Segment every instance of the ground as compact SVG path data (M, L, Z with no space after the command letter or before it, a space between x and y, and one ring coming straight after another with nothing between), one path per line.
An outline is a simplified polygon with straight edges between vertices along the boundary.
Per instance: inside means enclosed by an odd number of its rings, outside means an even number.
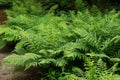
M2 64L3 58L9 54L1 53L0 54L0 80L12 80L13 74L12 75L13 70L12 67L3 67Z
M0 53L0 80L26 80L28 78L27 74L23 72L13 73L13 67L3 67L2 64L4 58L8 55L10 54L8 53Z
M4 24L7 19L7 15L5 13L3 9L0 9L0 24Z

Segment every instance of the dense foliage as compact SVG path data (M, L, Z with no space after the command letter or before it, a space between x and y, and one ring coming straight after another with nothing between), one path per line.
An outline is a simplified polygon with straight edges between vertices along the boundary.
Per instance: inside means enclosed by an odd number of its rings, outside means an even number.
M102 9L98 5L91 0L91 3L95 4L98 6L90 5L89 1L85 0L75 0L74 2L71 0L49 0L45 1L39 0L11 0L11 4L12 4L11 8L6 10L8 16L8 20L5 25L0 26L0 49L4 48L8 42L16 43L11 55L7 56L4 60L3 65L8 67L9 65L13 66L18 70L26 70L24 71L30 70L31 72L35 72L38 76L40 80L120 80L119 74L120 50L120 22L119 18L120 14L118 11L114 10L108 11L104 10L105 13L103 14L100 9ZM95 0L99 2L101 0ZM117 7L112 7L115 8Z

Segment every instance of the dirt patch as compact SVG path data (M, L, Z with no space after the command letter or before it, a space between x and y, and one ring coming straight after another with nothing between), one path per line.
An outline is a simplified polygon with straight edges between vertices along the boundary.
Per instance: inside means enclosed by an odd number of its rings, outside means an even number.
M2 9L0 9L0 24L4 24L7 19L7 16L4 10Z
M8 54L0 53L0 80L12 80L13 73L12 75L13 70L12 67L4 67L2 66L3 58L5 58L7 55Z
M26 78L28 78L28 74L27 74L23 72L21 72L13 73L14 71L13 67L3 67L2 65L3 59L7 56L9 55L5 53L0 53L0 80L27 80L25 79L30 80Z

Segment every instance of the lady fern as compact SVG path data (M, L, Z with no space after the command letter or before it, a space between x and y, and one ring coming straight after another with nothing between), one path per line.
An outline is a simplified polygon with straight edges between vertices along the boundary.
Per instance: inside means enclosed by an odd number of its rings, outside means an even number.
M114 63L115 59L116 58L117 58L116 62L119 62L119 56L120 50L119 52L120 46L119 48L120 40L120 30L119 13L116 13L113 11L105 15L99 14L100 15L95 15L91 14L88 10L85 11L76 13L72 12L68 15L63 14L59 16L54 16L53 13L47 14L42 17L41 16L29 15L31 16L24 15L20 15L15 18L12 18L7 22L6 26L11 26L9 27L0 28L0 39L1 41L2 39L4 46L6 42L11 41L16 41L17 43L14 50L13 51L15 54L9 56L4 59L4 65L22 66L25 70L30 68L33 67L43 68L43 67L47 70L46 74L42 74L43 76L47 76L43 78L49 80L54 78L50 78L50 76L56 75L55 79L63 80L72 79L70 80L75 80L80 78L84 80L88 79L91 80L97 80L98 75L99 76L98 80L100 79L103 80L103 77L101 78L102 75L106 75L110 76L110 80L111 78L112 80L113 74L109 74L109 71L105 68L104 72L100 72L99 68L94 62L99 62L99 58L102 60L107 59ZM76 67L81 68L86 71L84 72L83 70L83 74L79 73L74 73L74 71L72 71L72 67ZM87 57L87 56L92 57L92 60L85 62ZM117 56L112 56L114 52ZM60 75L56 76L57 72ZM86 65L85 66L82 64L86 63ZM102 73L102 74L98 74L97 72ZM106 76L104 76L105 78L107 80ZM39 70L43 72L45 71ZM108 63L107 60L106 63ZM51 73L49 72L52 71Z

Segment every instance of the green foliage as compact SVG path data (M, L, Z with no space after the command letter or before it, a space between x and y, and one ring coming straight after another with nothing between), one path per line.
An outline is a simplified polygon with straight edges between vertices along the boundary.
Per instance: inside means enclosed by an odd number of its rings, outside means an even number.
M37 0L35 1L31 0L29 1L21 0L25 3L21 4L22 2L17 0L13 3L13 7L9 10L6 11L8 15L8 20L4 26L5 27L0 27L0 48L3 48L6 44L7 42L12 41L16 42L15 48L14 48L13 52L14 54L7 56L4 60L3 65L8 66L6 65L11 65L17 67L21 67L25 70L31 69L32 67L37 68L38 68L38 73L41 72L40 75L42 76L41 80L117 80L116 77L117 75L118 80L120 79L118 75L116 74L115 73L117 67L116 66L116 62L119 63L120 61L119 57L120 55L120 45L119 47L120 41L120 28L119 11L118 13L113 10L103 15L98 9L95 5L90 10L86 9L82 10L83 9L85 5L83 1L81 0L76 0L76 4L81 4L80 6L78 5L75 6L78 7L80 11L77 12L71 11L67 14L62 13L58 16L54 14L56 9L60 5L64 5L63 6L67 4L67 0L63 1L58 5L53 5L55 6L50 7L49 13L46 14L42 13L43 8L39 5L40 3L36 4ZM112 62L112 68L111 68L107 65L105 65ZM41 9L40 10L39 12L37 8ZM14 15L12 13L16 12ZM45 14L42 16L40 15Z
M0 6L4 6L9 4L14 0L0 0Z
M11 17L16 17L17 15L24 14L38 15L40 15L43 11L43 9L41 3L40 4L39 0L13 0L11 4L12 4L12 5L11 9L7 10L6 11L8 16Z
M0 40L0 49L4 48L7 43L3 40Z
M76 9L77 9L81 11L85 9L85 5L84 0L77 0L75 1Z
M24 67L27 69L31 66L36 66L39 64L35 61L39 58L40 58L40 56L36 54L32 53L27 53L24 55L19 55L13 54L9 56L4 59L4 65L12 65Z
M120 76L119 78L117 74L114 74L114 73L117 69L117 63L113 65L110 69L107 69L106 64L101 60L103 59L100 59L96 62L95 62L92 60L90 60L88 59L85 64L86 68L85 66L86 69L85 76L87 80L117 80L115 79L119 80L120 78Z

